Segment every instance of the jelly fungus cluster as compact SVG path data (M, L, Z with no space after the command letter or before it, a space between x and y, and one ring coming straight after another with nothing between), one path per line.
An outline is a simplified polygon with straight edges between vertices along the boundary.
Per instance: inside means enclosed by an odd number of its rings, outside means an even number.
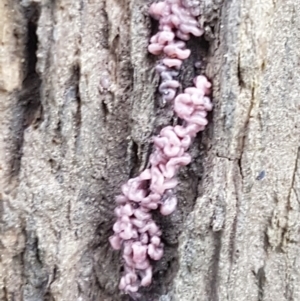
M161 231L153 219L150 211L158 209L162 215L169 215L176 209L177 201L174 189L178 183L176 175L180 167L188 165L191 161L191 157L187 151L197 133L203 130L207 124L207 112L213 109L209 97L211 85L204 76L199 76L194 79L194 87L186 88L182 94L175 96L180 83L173 77L178 75L182 61L190 55L190 50L186 49L185 41L189 39L191 34L198 37L204 32L199 27L193 10L184 5L184 0L164 0L166 1L152 4L150 8L150 15L159 21L159 32L151 38L149 50L152 54L163 56L162 60L156 68L160 75L161 81L159 89L165 100L173 104L174 110L183 121L183 125L169 126L163 128L158 136L153 138L154 149L150 157L149 167L138 176L129 180L122 187L122 194L116 197L117 206L114 211L117 219L113 227L114 235L109 238L112 248L123 251L122 256L124 263L124 273L120 282L119 288L127 293L136 293L140 286L148 286L152 280L152 269L151 260L160 260L163 255L163 245L161 241Z
M186 45L185 41L189 40L191 34L197 37L203 35L203 29L199 28L198 22L195 17L191 12L193 10L180 0L168 0L166 1L152 4L149 11L150 15L159 21L159 32L150 39L150 44L148 47L149 52L155 55L164 55L160 63L156 68L161 77L161 83L159 87L159 91L163 96L163 102L171 101L175 98L177 88L180 86L179 81L172 79L177 76L183 61L189 57L191 53L190 49L186 49Z

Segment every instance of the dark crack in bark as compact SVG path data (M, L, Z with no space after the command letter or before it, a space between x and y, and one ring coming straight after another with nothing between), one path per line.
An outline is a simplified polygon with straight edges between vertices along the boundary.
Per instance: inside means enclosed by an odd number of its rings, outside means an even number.
M39 6L37 4L33 4L23 10L24 16L27 21L27 35L25 41L25 53L24 74L24 78L21 91L19 91L18 96L19 101L17 105L14 109L12 123L12 138L14 142L13 152L14 156L11 163L11 177L17 176L19 172L22 155L23 137L25 129L29 126L37 127L42 120L42 108L40 98L40 90L41 80L36 70L36 66L37 60L36 53L38 46L38 40L36 32L38 19L40 12Z

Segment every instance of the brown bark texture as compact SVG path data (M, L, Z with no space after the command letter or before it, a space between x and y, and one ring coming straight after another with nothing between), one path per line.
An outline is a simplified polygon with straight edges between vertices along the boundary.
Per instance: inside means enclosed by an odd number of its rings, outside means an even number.
M164 126L177 122L170 107L161 105L157 88L159 79L154 70L157 59L146 52L150 36L156 31L157 25L148 15L149 0L0 0L0 301L114 301L131 299L117 291L121 268L120 254L112 250L107 239L112 233L114 198L120 191L121 184L144 169L152 148L151 139ZM165 252L163 259L155 264L153 284L141 291L141 300L178 301L300 301L300 159L299 154L300 120L300 0L201 0L202 15L199 20L205 27L205 38L192 38L188 45L192 50L192 56L184 63L180 76L183 87L189 86L197 72L193 63L202 60L202 71L212 80L214 109L207 130L196 138L191 149L193 162L179 172L178 209L169 217L154 216L162 229Z

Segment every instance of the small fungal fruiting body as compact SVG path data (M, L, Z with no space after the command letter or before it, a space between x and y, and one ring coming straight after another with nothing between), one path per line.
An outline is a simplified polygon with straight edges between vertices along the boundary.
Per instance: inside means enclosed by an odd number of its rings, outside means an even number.
M185 89L183 93L176 96L177 89L180 85L178 81L173 78L178 75L182 61L190 55L190 50L186 49L185 41L189 39L191 34L199 37L203 32L191 11L185 6L183 0L165 0L167 1L152 4L149 11L152 16L159 20L159 32L151 38L148 49L152 54L164 56L156 68L161 78L159 89L164 100L172 103L176 114L183 120L183 125L169 126L163 128L158 136L153 138L154 149L150 157L149 167L136 177L128 180L122 187L122 194L116 197L117 206L114 211L117 219L113 227L114 235L109 238L112 248L123 251L124 273L120 282L119 288L127 293L133 294L137 292L140 286L148 286L152 280L152 269L151 260L160 260L163 255L163 245L161 241L161 231L153 219L150 211L158 209L162 215L169 215L176 209L177 201L174 189L178 183L176 175L180 167L188 165L191 161L191 157L187 152L196 134L204 129L207 124L207 112L213 109L209 97L211 85L204 76L199 76L194 79L194 86Z
M150 44L148 47L149 52L155 55L164 55L160 63L156 68L161 77L161 83L159 87L159 91L163 96L163 102L175 100L176 91L180 84L174 77L178 75L182 62L190 56L191 52L189 49L186 49L186 41L190 39L191 34L195 36L201 36L204 31L200 28L196 19L190 10L193 8L190 4L180 0L165 0L167 1L152 4L150 7L149 12L151 16L159 21L159 31L150 40Z

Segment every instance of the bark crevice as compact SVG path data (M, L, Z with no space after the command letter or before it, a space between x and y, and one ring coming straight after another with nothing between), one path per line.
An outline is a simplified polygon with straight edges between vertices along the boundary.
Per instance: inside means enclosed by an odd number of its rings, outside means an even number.
M14 148L11 166L11 176L14 177L18 175L20 170L20 164L22 156L22 150L24 138L24 132L27 127L31 125L36 129L42 120L42 109L40 91L41 79L36 70L37 59L36 52L38 48L37 28L37 24L40 13L39 5L33 4L23 9L23 14L27 24L26 25L27 30L26 34L26 38L24 41L24 59L23 70L24 78L21 89L17 94L18 101L17 106L13 108L12 123L12 136L14 143Z

